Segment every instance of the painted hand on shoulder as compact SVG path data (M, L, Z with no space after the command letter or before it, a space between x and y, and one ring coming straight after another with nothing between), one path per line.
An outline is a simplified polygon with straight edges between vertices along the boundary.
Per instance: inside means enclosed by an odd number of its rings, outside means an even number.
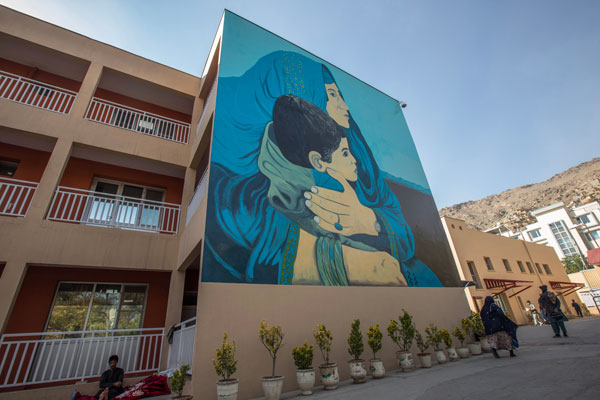
M312 187L310 192L304 193L306 207L315 215L314 219L320 227L330 232L338 233L348 236L356 234L365 234L377 236L376 224L377 220L375 214L372 209L361 204L354 190L343 176L339 172L327 167L327 173L341 184L344 190L341 192L317 186Z

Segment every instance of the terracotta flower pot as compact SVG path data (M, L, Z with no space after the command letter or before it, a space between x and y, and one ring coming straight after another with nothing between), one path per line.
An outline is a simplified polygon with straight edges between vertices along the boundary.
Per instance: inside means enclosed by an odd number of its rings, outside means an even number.
M383 363L380 359L374 359L370 360L370 368L372 377L375 379L383 378L385 375L385 369Z
M366 381L367 371L365 367L365 362L361 358L356 360L351 360L348 362L350 371L350 375L352 378L354 383L363 383Z
M314 367L309 369L297 369L296 374L297 382L300 389L302 395L312 395L312 389L315 383L315 371Z
M323 364L319 366L320 376L325 390L331 390L336 389L339 383L339 377L337 363L331 363L327 364Z
M239 380L237 379L229 379L227 380L221 380L217 381L217 394L219 399L228 400L237 400Z

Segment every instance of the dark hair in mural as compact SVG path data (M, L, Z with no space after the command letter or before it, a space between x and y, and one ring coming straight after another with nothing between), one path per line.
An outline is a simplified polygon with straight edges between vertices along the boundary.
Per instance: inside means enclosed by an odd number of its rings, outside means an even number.
M278 146L285 158L295 164L307 168L312 168L308 156L310 151L317 151L324 162L331 162L331 155L340 144L341 139L346 136L341 128L329 115L313 104L296 96L286 95L278 98L275 103L273 110L273 126L275 138Z

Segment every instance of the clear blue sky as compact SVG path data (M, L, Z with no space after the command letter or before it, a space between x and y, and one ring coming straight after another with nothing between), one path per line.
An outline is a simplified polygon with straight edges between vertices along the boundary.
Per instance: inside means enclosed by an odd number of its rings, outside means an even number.
M240 0L236 1L80 0L0 0L2 4L98 40L195 75L201 73L222 12L226 8L287 39L392 96L408 103L405 114L438 207L476 199L517 186L546 180L556 173L600 155L600 1L511 0L507 1L412 1L317 0L283 1Z

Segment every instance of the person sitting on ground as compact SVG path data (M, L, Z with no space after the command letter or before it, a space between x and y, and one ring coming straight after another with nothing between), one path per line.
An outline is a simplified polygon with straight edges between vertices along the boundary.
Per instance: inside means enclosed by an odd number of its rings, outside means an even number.
M486 296L484 305L481 310L480 315L485 328L486 335L492 349L493 354L495 358L501 358L496 350L508 350L510 353L510 357L516 357L514 351L518 346L518 342L516 332L518 326L504 314L504 312L495 303L491 296Z
M119 359L117 355L111 355L108 360L110 368L102 374L99 384L100 389L94 397L100 400L109 400L119 395L124 391L123 387L124 371L123 369L116 367Z
M546 284L539 287L542 292L538 300L539 305L544 311L544 313L549 321L555 334L554 337L557 338L561 336L560 331L562 330L564 338L568 336L564 322L568 320L561 310L561 303L557 296L552 292L547 290Z
M578 316L578 317L583 318L583 314L580 306L576 302L573 298L572 302L572 306L575 310Z

